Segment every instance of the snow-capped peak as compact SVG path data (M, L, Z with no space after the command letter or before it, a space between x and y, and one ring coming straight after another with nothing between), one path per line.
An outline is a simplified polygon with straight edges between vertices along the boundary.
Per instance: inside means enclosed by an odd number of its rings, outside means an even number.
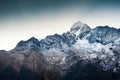
M70 30L70 31L72 34L76 34L76 36L78 36L82 33L84 33L88 31L90 31L90 27L85 23L83 23L79 21L74 24L72 26Z
M120 49L118 44L120 43L120 38L119 40L120 35L120 31L119 29L111 28L107 26L103 27L100 26L96 28L92 29L86 24L79 21L80 22L76 22L68 32L64 33L61 35L56 34L47 36L46 38L39 41L39 40L33 37L30 39L26 41L22 41L18 43L17 47L14 49L17 53L21 53L30 52L30 49L37 49L37 51L43 55L47 62L48 60L49 64L56 64L60 66L61 68L66 68L66 69L76 62L76 61L83 60L88 60L92 62L93 63L97 63L98 60L103 61L98 63L100 67L101 65L102 69L109 70L113 70L117 68L115 64L119 64L120 65L119 61L120 57L116 57L116 55L119 55ZM116 71L116 72L120 70L120 69ZM20 48L23 47L22 49ZM63 66L64 64L64 67Z

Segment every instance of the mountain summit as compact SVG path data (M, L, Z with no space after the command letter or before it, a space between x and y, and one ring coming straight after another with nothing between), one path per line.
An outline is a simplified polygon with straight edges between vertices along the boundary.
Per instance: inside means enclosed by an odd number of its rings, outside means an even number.
M99 26L95 28L91 29L88 25L79 21L72 25L71 29L67 32L60 35L59 34L49 35L44 39L39 40L34 37L31 38L25 41L20 41L15 48L9 51L5 51L1 50L0 53L0 79L3 80L120 80L120 33L120 29L112 28L114 27L104 26Z
M89 32L91 29L88 25L79 21L74 24L73 25L70 30L70 32L77 35L78 36L85 33Z

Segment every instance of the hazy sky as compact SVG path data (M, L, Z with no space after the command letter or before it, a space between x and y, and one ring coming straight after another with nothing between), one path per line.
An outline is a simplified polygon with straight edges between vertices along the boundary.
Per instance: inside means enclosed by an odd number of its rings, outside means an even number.
M0 43L0 49L4 49L8 50L13 49L20 40L26 40L33 36L39 39L43 38L47 35L51 35L55 33L61 34L62 33L68 31L73 24L78 21L80 21L84 23L86 23L92 28L93 28L99 25L110 25L108 26L119 28L120 26L120 0L0 0L0 38L1 36Z

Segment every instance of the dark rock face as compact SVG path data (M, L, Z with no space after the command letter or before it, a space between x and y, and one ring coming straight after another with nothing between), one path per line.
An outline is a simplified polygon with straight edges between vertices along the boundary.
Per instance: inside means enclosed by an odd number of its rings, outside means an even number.
M120 80L120 29L117 29L106 26L99 26L93 29L92 29L86 24L80 23L82 22L76 22L68 32L61 34L63 35L56 34L47 36L45 39L39 40L33 37L29 39L26 41L20 41L15 48L9 51L1 50L0 53L0 80Z
M111 28L107 26L99 26L97 27L90 31L92 32L88 33L91 35L88 37L87 38L89 41L90 42L92 43L97 42L105 45L110 43L114 42L114 40L118 39L120 36L120 29Z
M23 57L25 57L22 61L20 58L20 54L19 57L15 57L17 56L15 55L19 53L12 53L12 55L8 55L11 54L5 51L0 51L0 78L2 80L59 80L60 78L60 74L57 68L56 69L54 65L54 67L50 67L50 65L51 64L47 63L42 54L41 54L34 49L32 49L28 54ZM7 56L3 56L6 54L7 54ZM9 60L5 60L8 59L9 56ZM4 53L4 55L1 55L2 54ZM10 63L8 62L11 61Z
M21 41L17 44L16 48L22 47L29 48L37 48L35 49L39 48L40 44L39 46L39 40L33 37L28 40L26 41Z
M115 80L112 78L112 74L108 72L106 72L100 69L97 65L90 63L89 63L85 61L80 61L78 62L72 66L71 67L67 74L61 79L64 80Z

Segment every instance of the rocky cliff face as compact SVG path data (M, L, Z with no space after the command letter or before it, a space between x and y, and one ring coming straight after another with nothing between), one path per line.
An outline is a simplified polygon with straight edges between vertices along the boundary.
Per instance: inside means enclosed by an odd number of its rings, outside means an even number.
M120 29L112 28L114 27L104 26L99 26L93 29L92 29L86 24L81 22L77 22L71 27L70 31L66 32L61 35L57 34L47 36L45 39L39 40L33 37L26 41L20 41L15 48L9 51L0 51L0 79L3 80L119 80L120 78Z

